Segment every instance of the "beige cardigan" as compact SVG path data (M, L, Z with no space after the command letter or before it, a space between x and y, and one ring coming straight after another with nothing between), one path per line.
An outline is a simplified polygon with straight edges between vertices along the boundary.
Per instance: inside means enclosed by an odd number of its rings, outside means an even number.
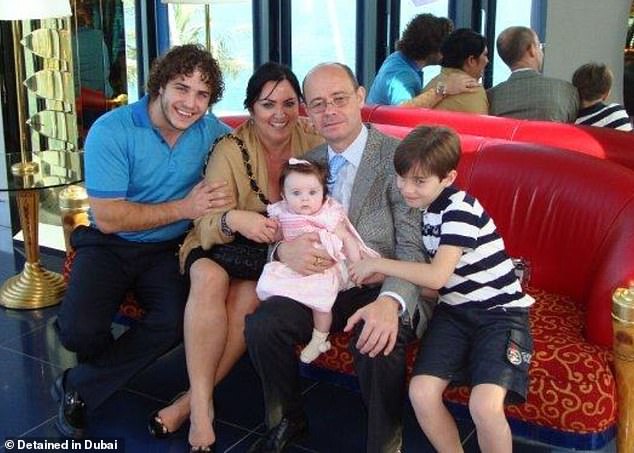
M475 92L452 95L446 97L432 108L442 110L482 114L487 115L489 110L489 105L486 92L482 86L479 86ZM424 92L431 87L435 87L439 81L451 74L456 74L469 75L460 69L450 68L442 68L440 74L432 79L423 89Z
M226 181L233 198L234 202L226 207L214 210L210 213L195 220L193 229L189 231L179 253L179 260L182 272L187 255L195 248L200 247L206 250L210 249L213 245L231 242L233 238L224 235L220 229L220 219L223 213L234 209L261 212L266 211L266 206L252 189L246 171L241 152L235 140L225 136L215 146L209 158L204 179L210 182ZM232 133L243 141L248 153L254 177L263 194L268 198L268 172L264 152L251 121L247 121L236 129ZM291 149L294 156L298 156L324 142L323 138L316 133L305 117L299 119L291 134Z

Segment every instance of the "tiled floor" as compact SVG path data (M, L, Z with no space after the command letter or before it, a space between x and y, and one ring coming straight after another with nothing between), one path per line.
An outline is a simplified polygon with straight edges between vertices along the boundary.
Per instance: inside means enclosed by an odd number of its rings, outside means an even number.
M64 369L74 364L74 357L60 345L53 328L53 323L58 307L32 311L0 310L0 440L10 437L59 437L53 425L57 408L49 395L49 388L55 377ZM183 351L180 347L161 359L108 401L89 420L89 437L124 439L125 452L167 452L174 453L187 451L186 429L170 440L154 440L146 430L147 415L162 405L187 385ZM358 393L335 385L306 380L304 396L310 427L310 436L299 444L289 448L288 452L363 452L365 421L362 403ZM262 401L258 378L245 356L226 379L219 385L215 394L217 420L217 451L245 452L250 444L264 432ZM433 451L418 427L408 403L405 409L406 413L403 451L408 453ZM466 452L478 452L476 436L471 421L461 421L459 425ZM13 257L0 251L0 282L12 275L15 267ZM49 270L60 270L63 261L59 255L44 254L42 260ZM550 450L516 442L513 451L521 453L544 453ZM19 258L16 267L22 266Z

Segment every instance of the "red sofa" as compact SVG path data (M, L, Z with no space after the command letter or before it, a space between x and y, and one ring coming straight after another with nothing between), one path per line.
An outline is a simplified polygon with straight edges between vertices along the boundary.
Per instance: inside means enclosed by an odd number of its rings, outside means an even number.
M524 258L530 263L531 275L527 290L537 301L531 312L531 328L535 343L535 355L530 371L529 397L526 404L507 408L507 412L514 435L564 448L589 450L602 448L615 437L617 418L617 384L612 366L611 296L616 287L634 284L634 173L617 165L591 157L543 146L466 136L461 136L464 154L460 164L457 185L476 196L496 221L511 256ZM314 365L346 374L353 374L351 358L347 350L348 336L340 336L333 341L336 347L319 358ZM467 415L468 388L459 387L446 392L445 399L457 415ZM405 131L398 127L386 128L378 127L399 137ZM409 357L411 367L416 345L412 345Z
M634 134L610 129L551 122L533 121L456 112L419 108L407 109L389 106L366 105L362 112L364 120L370 123L412 127L420 124L450 126L460 134L506 139L510 141L540 144L579 152L615 162L634 170Z
M587 450L600 449L615 438L617 419L617 383L612 364L611 296L616 288L634 285L634 172L612 162L542 145L462 134L463 156L460 163L457 185L477 197L495 220L511 256L527 259L531 270L527 291L537 299L530 316L535 352L531 368L528 401L522 405L508 407L507 413L514 435L558 447ZM302 365L303 375L355 385L356 381L348 347L348 335L338 334L332 338L333 348L309 366ZM456 416L467 416L468 388L448 389L444 398ZM376 127L388 134L402 138L411 128L396 124L376 123ZM233 127L245 120L244 116L223 118ZM127 315L138 316L138 309L126 302L125 308ZM417 344L411 344L408 356L409 367L413 362Z

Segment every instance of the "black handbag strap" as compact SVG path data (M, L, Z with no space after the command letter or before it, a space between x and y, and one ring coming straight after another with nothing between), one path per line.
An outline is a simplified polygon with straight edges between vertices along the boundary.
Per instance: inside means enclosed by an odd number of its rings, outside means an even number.
M206 171L206 167L212 152L218 142L225 138L228 138L234 141L241 153L247 176L249 180L250 186L265 206L271 203L266 197L258 185L254 175L249 155L245 144L242 139L233 134L229 133L228 134L218 137L213 144L207 157L203 171L203 175Z

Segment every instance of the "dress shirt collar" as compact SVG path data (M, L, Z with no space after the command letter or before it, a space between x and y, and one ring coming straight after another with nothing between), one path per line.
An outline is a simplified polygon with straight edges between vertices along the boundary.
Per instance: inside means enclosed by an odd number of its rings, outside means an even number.
M521 67L523 68L519 68L512 71L512 74L523 72L529 72L529 71L537 73L539 72L534 69L529 67Z
M359 134L356 138L344 151L340 153L346 160L357 168L359 167L361 160L368 138L368 129L363 125ZM328 144L328 161L337 153Z

